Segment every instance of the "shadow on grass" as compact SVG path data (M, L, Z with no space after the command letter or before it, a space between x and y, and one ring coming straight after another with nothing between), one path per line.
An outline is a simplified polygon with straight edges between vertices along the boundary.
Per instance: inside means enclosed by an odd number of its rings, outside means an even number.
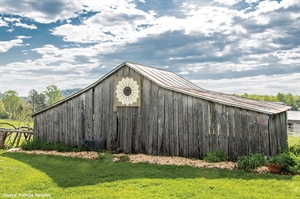
M77 158L66 157L47 155L39 155L19 153L2 153L0 156L10 158L24 163L47 174L60 187L70 187L92 185L100 183L110 182L122 180L147 178L150 179L175 179L179 178L192 179L196 178L215 179L232 179L255 180L263 179L267 180L271 179L282 180L291 180L293 176L283 176L268 174L252 174L237 170L233 171L217 169L212 169L196 168L188 166L162 165L157 165L142 163L116 162L101 160L92 160Z

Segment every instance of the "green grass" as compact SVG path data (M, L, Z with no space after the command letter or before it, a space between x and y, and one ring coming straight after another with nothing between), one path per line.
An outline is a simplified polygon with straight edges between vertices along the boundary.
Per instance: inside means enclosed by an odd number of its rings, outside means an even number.
M13 125L17 128L21 127L22 126L28 126L28 123L27 122L23 122L18 120L6 119L0 119L0 123L6 123L9 123ZM11 128L10 127L6 125L2 125L1 127L1 124L0 125L0 127L9 128L7 127ZM30 127L33 127L33 122L31 122L29 123Z
M288 146L292 146L296 144L299 144L300 142L300 137L296 137L288 136Z
M7 194L50 194L52 198L164 198L300 198L300 176L284 176L269 174L258 174L248 173L238 170L233 171L225 170L195 168L187 166L155 165L140 163L135 164L127 162L111 162L111 154L96 160L92 160L46 155L38 155L18 153L7 153L0 151L0 198Z

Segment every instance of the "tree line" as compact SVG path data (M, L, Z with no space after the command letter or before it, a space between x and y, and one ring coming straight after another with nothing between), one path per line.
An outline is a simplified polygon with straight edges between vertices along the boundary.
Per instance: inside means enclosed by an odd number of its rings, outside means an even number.
M0 102L0 119L15 119L23 121L29 120L28 119L27 115L33 112L35 112L45 108L65 98L60 91L57 86L53 85L47 86L45 91L39 93L34 89L30 90L26 98L19 97L18 93L13 90L9 90L5 92L1 95Z
M261 101L276 102L282 102L289 106L293 107L292 108L291 110L297 111L300 110L300 96L296 95L294 96L290 93L286 94L282 93L278 93L278 94L274 96L272 95L265 95L249 94L245 93L242 95L238 95L234 94L234 95L239 96L245 98L257 100Z

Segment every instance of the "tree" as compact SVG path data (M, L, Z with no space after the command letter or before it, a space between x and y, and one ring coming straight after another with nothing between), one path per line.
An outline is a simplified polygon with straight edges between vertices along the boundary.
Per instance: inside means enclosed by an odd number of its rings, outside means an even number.
M277 97L278 102L282 102L286 103L285 100L285 94L281 93L279 93L278 92Z
M294 96L290 93L289 92L286 96L285 94L285 102L287 105L292 106L292 110L298 110Z
M18 93L16 91L10 90L3 93L2 98L5 108L8 112L10 120L11 119L16 119L17 117L18 109L22 103L22 102L21 98L18 97Z
M29 91L28 96L28 101L27 101L31 106L32 112L34 112L42 109L46 107L45 100L46 97L45 96L43 93L39 93L34 89L33 89Z
M46 91L44 91L45 94L47 98L47 102L46 103L47 105L51 105L63 99L64 99L64 97L61 93L59 89L55 85L51 85L46 87Z
M32 106L29 104L25 102L21 102L23 103L19 106L17 115L17 119L19 120L27 123L32 122L32 118L28 116L32 111Z
M8 116L3 102L1 98L0 101L0 118L3 119L7 118Z

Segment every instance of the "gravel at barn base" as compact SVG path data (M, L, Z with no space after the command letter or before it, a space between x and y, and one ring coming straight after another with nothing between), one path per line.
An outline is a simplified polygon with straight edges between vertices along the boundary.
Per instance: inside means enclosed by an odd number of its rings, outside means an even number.
M151 164L172 165L186 165L194 167L209 168L227 169L232 170L236 169L236 163L232 162L227 162L209 163L203 160L192 159L181 157L174 156L170 157L164 156L156 156L141 154L125 154L119 153L121 154L114 154L114 161L117 161L120 156L128 155L130 159L130 162L135 163L143 162ZM91 159L97 159L99 153L91 151L75 152L68 152L46 151L38 150L26 151L20 149L20 148L8 149L7 152L20 152L30 154L40 154L55 155L73 157ZM259 173L269 173L268 167L260 167L256 169L255 168L254 172ZM106 153L102 153L103 156Z

